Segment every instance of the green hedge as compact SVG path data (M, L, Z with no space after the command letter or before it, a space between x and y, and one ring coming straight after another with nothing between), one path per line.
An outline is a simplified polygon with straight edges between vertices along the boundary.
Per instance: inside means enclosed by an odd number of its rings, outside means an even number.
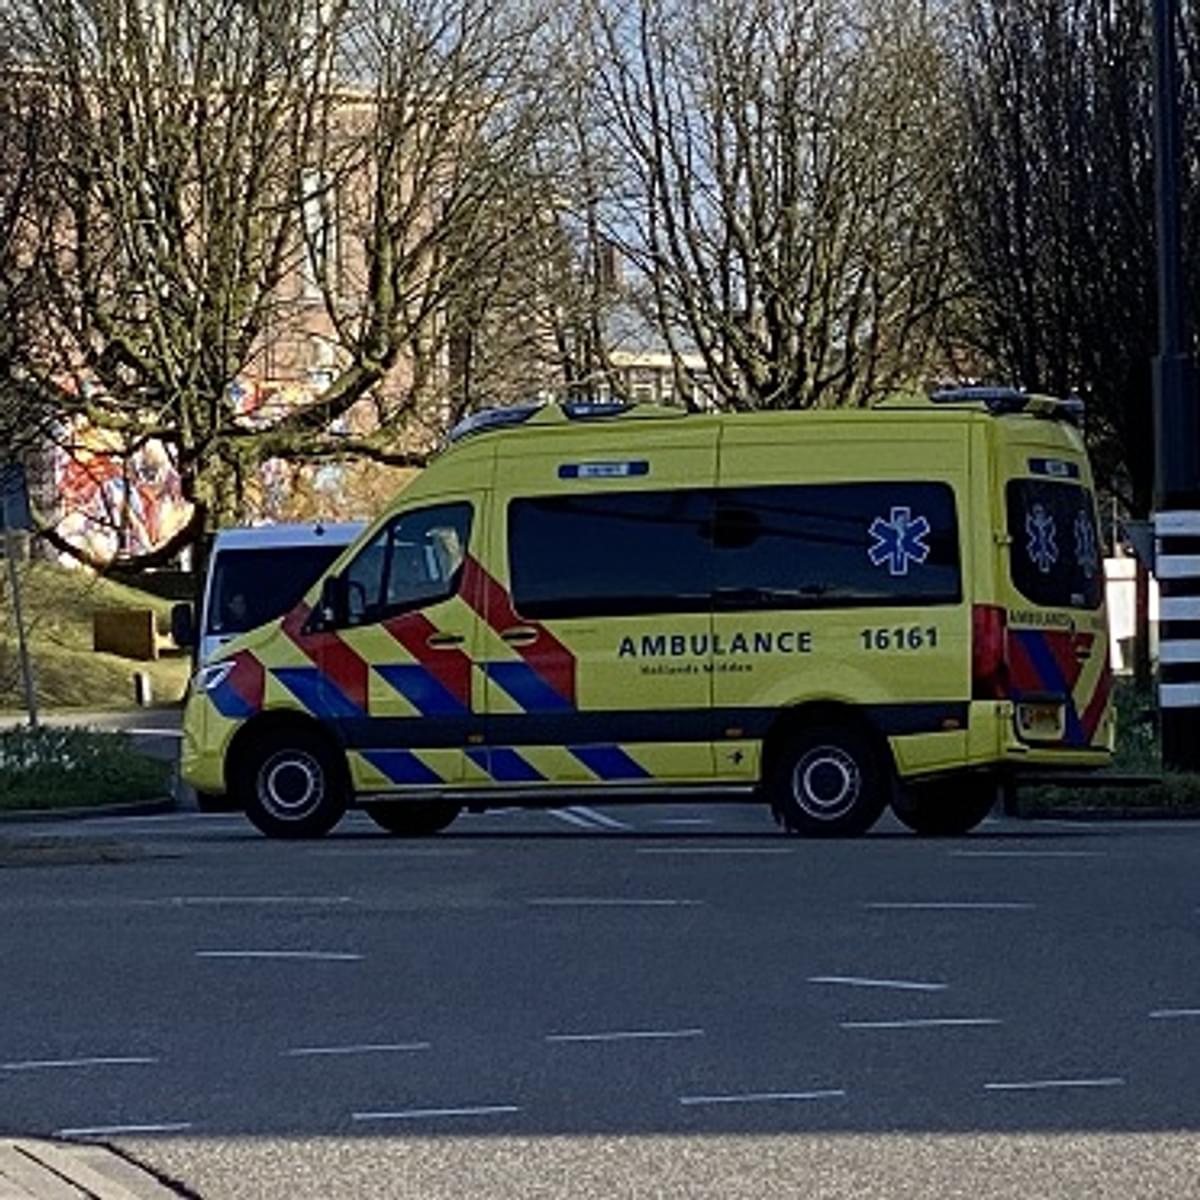
M146 757L134 750L128 737L119 733L103 733L80 729L18 727L0 731L0 810L48 809L137 802L161 798L170 791L170 764Z

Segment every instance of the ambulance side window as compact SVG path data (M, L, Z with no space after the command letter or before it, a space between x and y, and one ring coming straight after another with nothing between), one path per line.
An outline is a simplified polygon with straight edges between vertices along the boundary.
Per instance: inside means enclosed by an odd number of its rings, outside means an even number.
M546 619L708 611L711 603L712 492L698 488L670 491L600 492L513 500L508 509L508 538L514 604L523 618Z
M466 502L434 506L395 516L360 552L344 571L348 604L348 625L353 626L368 624L447 599L456 592L468 543L472 513L471 506Z
M716 531L716 608L725 611L839 607L954 604L962 597L954 492L944 483L914 481L731 487L718 492Z

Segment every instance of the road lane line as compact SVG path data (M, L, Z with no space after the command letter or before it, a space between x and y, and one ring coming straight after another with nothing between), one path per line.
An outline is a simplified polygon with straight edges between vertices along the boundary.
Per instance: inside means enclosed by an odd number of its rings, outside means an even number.
M97 1066L148 1065L157 1064L160 1060L156 1057L134 1056L96 1056L70 1059L13 1061L0 1064L0 1070L14 1072L92 1067Z
M761 855L791 855L796 853L795 849L787 847L638 847L636 853L644 855L672 856Z
M686 899L650 898L605 898L573 897L549 897L545 898L533 898L526 901L528 905L538 907L692 907L703 905L703 901Z
M342 848L326 848L309 850L308 855L333 859L350 859L357 860L363 857L428 859L469 857L478 854L477 850L468 848L421 848L398 846L384 848L373 845L365 845L358 843Z
M869 902L864 904L865 909L880 911L1029 911L1035 908L1034 903L1016 902L968 902L947 901L943 902Z
M137 902L149 906L202 907L215 907L245 905L258 906L340 906L354 903L353 898L348 896L239 896L235 895L217 896L179 896L145 900Z
M367 1044L320 1047L303 1047L290 1049L284 1052L284 1056L297 1057L356 1055L378 1053L401 1053L425 1051L431 1049L431 1042L410 1042L408 1043L382 1044Z
M978 858L1017 859L1024 858L1041 859L1083 859L1107 857L1107 853L1098 851L1054 850L953 850L948 852L949 857L977 859Z
M601 827L571 811L566 809L547 809L549 815L576 827L594 831Z
M129 1134L146 1134L182 1132L192 1128L191 1122L179 1122L175 1123L134 1124L82 1127L71 1127L55 1130L53 1136L61 1138L78 1138L111 1136Z
M868 988L875 988L929 992L942 991L947 989L948 985L944 983L935 983L855 977L825 976L818 976L808 978L808 983L839 985Z
M477 1116L518 1113L522 1111L518 1105L484 1105L477 1106L446 1108L434 1108L388 1111L369 1111L352 1113L352 1121L359 1122L426 1119L431 1118Z
M352 962L362 961L363 955L357 953L316 951L274 950L204 950L195 952L195 957L205 959L286 960L321 961Z
M576 805L567 810L608 828L625 831L631 830L632 826L589 807Z
M849 1030L880 1030L952 1027L994 1026L1002 1024L1001 1020L992 1018L932 1018L841 1022L841 1028Z
M796 1101L807 1101L823 1099L844 1098L847 1093L842 1089L824 1089L820 1090L797 1092L776 1092L718 1095L683 1096L679 1098L679 1104L689 1106Z
M1195 1018L1200 1017L1200 1008L1187 1008L1185 1009L1167 1009L1155 1010L1149 1013L1150 1019L1164 1019Z
M610 1042L640 1040L660 1040L704 1037L704 1030L700 1028L690 1028L677 1030L643 1030L582 1034L559 1034L547 1035L545 1039L547 1043L567 1043Z
M1089 1079L1071 1079L1041 1080L1017 1082L989 1082L984 1085L985 1090L994 1091L1014 1091L1104 1087L1121 1086L1126 1083L1123 1077L1101 1077Z

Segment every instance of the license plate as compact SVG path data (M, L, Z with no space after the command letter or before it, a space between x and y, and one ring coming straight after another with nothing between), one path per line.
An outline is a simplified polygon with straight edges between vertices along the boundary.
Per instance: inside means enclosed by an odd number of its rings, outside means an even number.
M1063 715L1064 710L1062 705L1047 703L1023 703L1018 705L1017 712L1018 729L1023 737L1041 740L1058 740L1063 736L1064 730Z

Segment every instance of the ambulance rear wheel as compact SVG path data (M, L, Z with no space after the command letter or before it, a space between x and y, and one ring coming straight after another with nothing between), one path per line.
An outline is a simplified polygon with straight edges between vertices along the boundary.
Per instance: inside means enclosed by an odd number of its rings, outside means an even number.
M794 735L774 765L767 784L772 806L788 832L809 836L855 836L866 832L879 818L887 804L890 781L880 749L868 732L851 725L823 725L807 728Z
M957 836L966 834L980 824L991 812L997 800L998 788L996 779L959 776L951 779L909 785L893 800L892 809L895 816L914 833L926 836Z
M349 798L344 766L328 742L306 730L285 729L267 733L246 750L239 765L238 788L248 817L263 834L276 838L318 838L329 832L344 815Z
M364 810L376 824L389 833L400 836L428 836L438 833L450 825L462 811L461 806L445 801L412 801L405 802L369 803L362 806Z

